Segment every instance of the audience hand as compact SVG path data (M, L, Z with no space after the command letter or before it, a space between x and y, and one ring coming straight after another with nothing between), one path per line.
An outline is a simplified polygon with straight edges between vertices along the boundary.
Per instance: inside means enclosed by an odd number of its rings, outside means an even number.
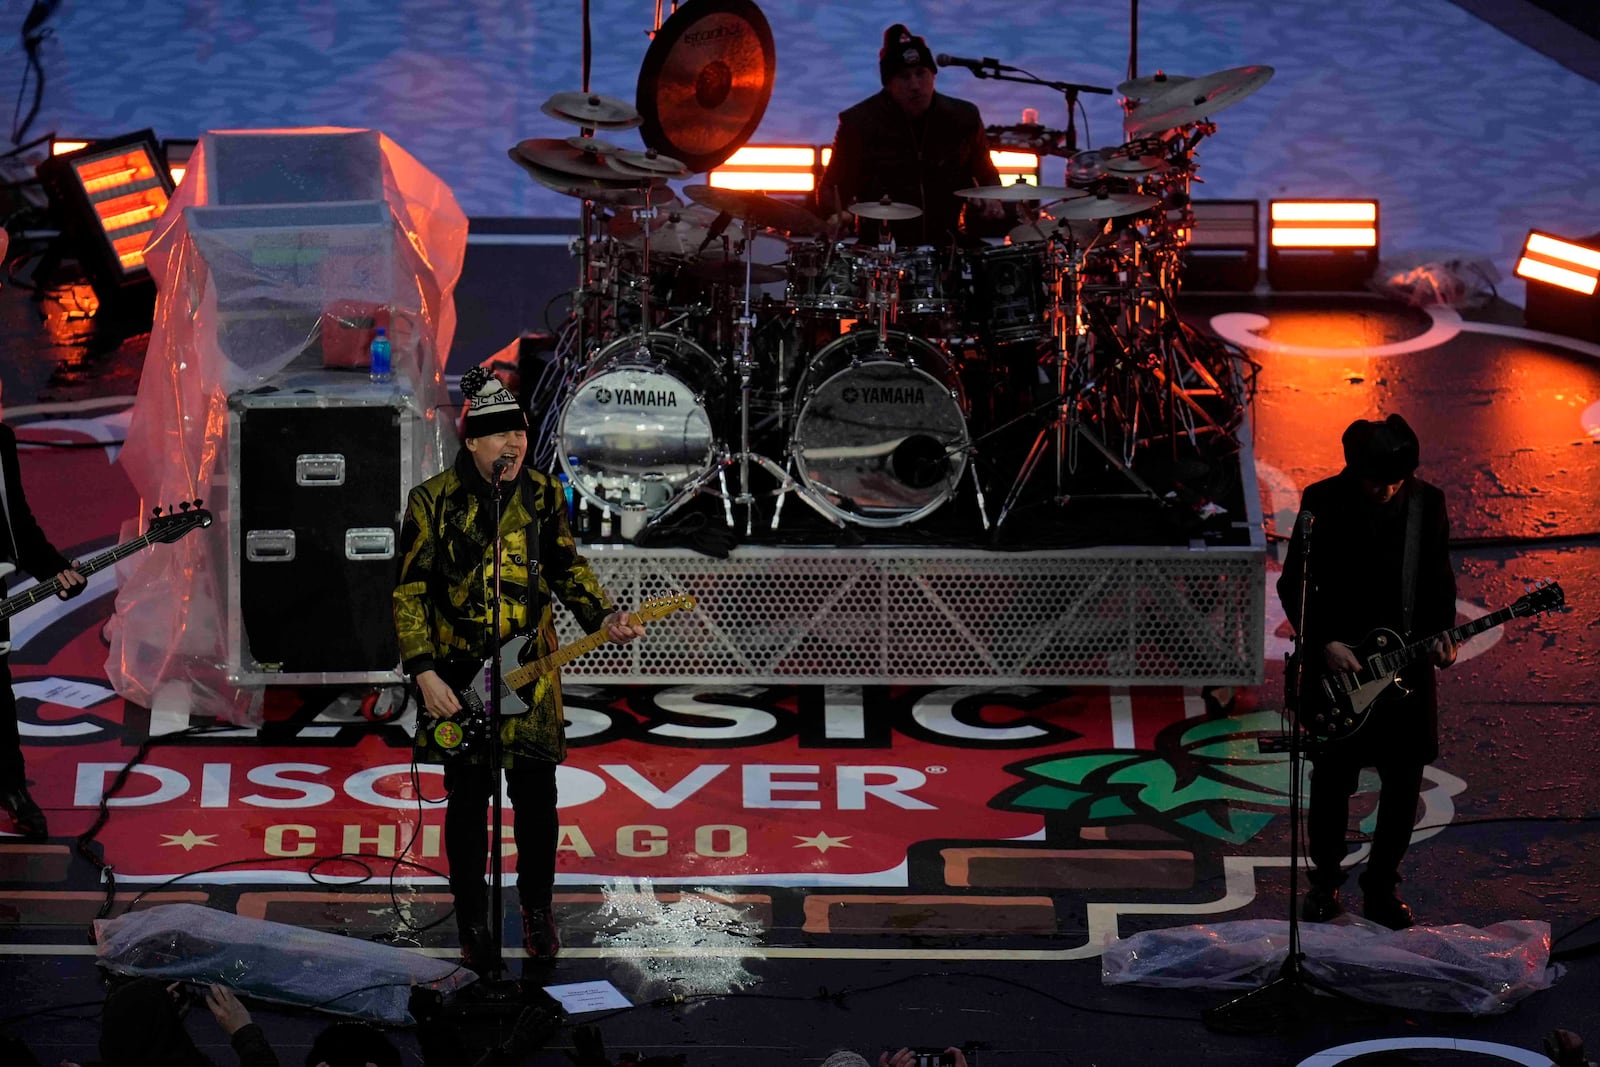
M209 987L206 997L206 1004L219 1025L229 1037L252 1022L249 1012L230 989L214 982Z

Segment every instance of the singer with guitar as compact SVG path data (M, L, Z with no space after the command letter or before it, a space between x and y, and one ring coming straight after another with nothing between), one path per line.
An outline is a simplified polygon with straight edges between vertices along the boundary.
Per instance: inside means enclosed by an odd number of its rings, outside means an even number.
M555 481L523 466L527 451L527 420L510 391L481 368L471 368L461 380L467 402L462 445L452 466L411 490L401 532L399 574L394 596L394 617L403 664L421 696L417 742L419 759L445 763L445 847L464 964L481 974L499 964L499 916L489 916L484 874L489 845L486 818L496 777L480 750L455 752L460 733L429 726L462 715L461 693L501 644L522 635L537 635L529 644L546 653L555 647L552 591L588 632L604 631L611 641L624 644L644 635L640 623L612 608L590 567L579 554L567 523L564 496ZM558 675L551 673L524 690L518 714L500 723L507 791L513 807L524 946L532 958L551 959L561 947L551 906L558 828L555 769L567 754ZM500 495L501 630L491 636L494 527L492 494Z
M15 564L41 581L54 576L60 588L58 594L63 600L82 593L87 580L54 548L37 523L27 503L21 478L16 437L11 428L0 422L0 562ZM0 620L0 804L9 814L17 831L30 841L43 841L49 836L45 814L29 793L9 664L9 620ZM5 594L5 578L0 575L0 598Z
M1319 680L1329 673L1362 669L1351 645L1379 627L1401 634L1441 634L1377 701L1367 724L1346 738L1313 745L1307 827L1311 885L1301 906L1307 921L1328 921L1341 913L1350 801L1364 767L1376 768L1381 782L1376 822L1366 867L1360 878L1365 918L1397 930L1414 924L1411 908L1399 895L1400 865L1411 840L1424 767L1439 755L1436 669L1451 666L1458 651L1446 632L1454 623L1456 588L1449 551L1446 503L1443 491L1415 476L1421 450L1416 434L1400 415L1379 421L1355 420L1341 436L1346 467L1337 475L1307 487L1277 589L1289 620L1300 619L1302 575L1310 563L1300 648L1304 657L1300 703L1301 720L1311 714L1320 693Z

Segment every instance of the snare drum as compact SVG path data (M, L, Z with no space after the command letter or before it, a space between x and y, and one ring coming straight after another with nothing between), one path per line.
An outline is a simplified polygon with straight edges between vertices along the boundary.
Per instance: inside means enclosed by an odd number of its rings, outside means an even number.
M837 318L857 317L865 313L864 282L854 251L854 240L830 243L822 241L798 242L790 244L785 302L788 308L802 314L829 316Z
M725 396L723 379L717 362L695 342L677 333L626 334L600 349L560 412L558 457L574 486L597 503L608 493L658 505L663 484L671 495L704 475L716 461L719 444L714 419ZM569 457L580 461L574 469Z
M801 480L822 508L844 520L867 527L895 527L911 523L936 510L955 494L966 466L969 442L964 399L957 373L940 350L927 342L896 331L888 334L885 348L879 351L877 330L862 330L843 335L820 350L808 365L800 384L801 407L795 421L790 446Z
M971 286L966 303L966 318L981 338L991 343L1005 343L1043 340L1049 336L1046 266L1047 243L1036 243L991 247L970 254Z

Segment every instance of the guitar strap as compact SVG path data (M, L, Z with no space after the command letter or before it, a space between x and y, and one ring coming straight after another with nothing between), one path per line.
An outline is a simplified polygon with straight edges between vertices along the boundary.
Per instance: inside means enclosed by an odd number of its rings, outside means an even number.
M1409 639L1412 629L1416 597L1416 581L1419 561L1422 518L1422 504L1421 495L1413 485L1410 489L1406 518L1401 579L1402 632Z

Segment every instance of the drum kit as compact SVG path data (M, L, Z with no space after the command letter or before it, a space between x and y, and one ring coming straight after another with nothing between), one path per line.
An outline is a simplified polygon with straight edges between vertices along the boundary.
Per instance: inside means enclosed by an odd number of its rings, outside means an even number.
M892 528L916 524L956 499L967 482L983 530L999 530L1048 454L1055 455L1055 497L1062 500L1083 441L1146 495L1156 495L1132 470L1136 452L1159 441L1233 432L1245 402L1226 364L1199 352L1174 312L1179 257L1194 223L1188 199L1198 141L1215 130L1208 117L1265 85L1271 68L1245 67L1192 79L1161 74L1124 83L1126 142L1111 149L1075 151L1072 136L1040 126L989 128L994 146L1028 145L1063 162L1063 185L1012 184L960 190L961 196L1015 206L1024 219L1003 243L948 250L896 247L887 224L920 216L920 207L886 200L850 204L848 211L882 239L842 238L806 206L760 193L703 184L669 185L713 169L749 139L767 106L775 70L770 29L749 0L695 0L659 26L641 69L637 106L595 93L560 93L544 103L543 114L579 128L577 136L524 139L508 152L535 182L583 202L579 278L554 359L528 400L536 416L533 462L564 473L587 507L614 514L637 500L657 523L701 496L717 500L725 523L752 532L761 500L777 530L789 494L838 527ZM976 456L994 434L1023 420L1044 421L991 521ZM970 372L1005 351L1023 353L1022 410L1001 410ZM627 148L610 139L637 128L646 148Z

